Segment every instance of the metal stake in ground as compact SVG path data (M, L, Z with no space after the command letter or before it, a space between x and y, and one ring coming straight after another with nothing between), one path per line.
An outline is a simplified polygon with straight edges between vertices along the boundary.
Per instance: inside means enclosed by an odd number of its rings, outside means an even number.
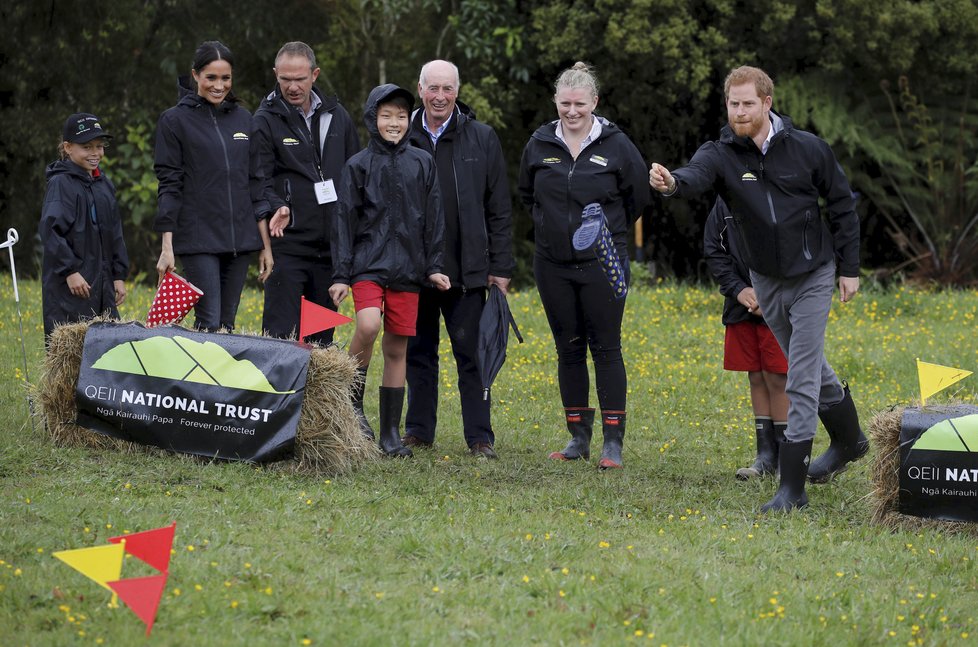
M7 248L8 250L13 286L14 297L18 316L21 347L24 367L24 376L26 384L30 384L28 369L28 363L24 337L22 313L21 313L13 247L19 240L17 229L11 228L7 232L7 238L6 242L0 244L0 249ZM33 432L33 403L28 390L27 399L30 425Z

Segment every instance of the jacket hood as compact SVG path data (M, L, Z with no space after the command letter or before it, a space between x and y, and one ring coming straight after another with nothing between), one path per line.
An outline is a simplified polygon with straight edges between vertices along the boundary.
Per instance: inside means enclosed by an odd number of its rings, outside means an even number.
M272 91L268 94L262 102L261 107L266 109L275 114L284 115L293 107L282 95L280 86L276 84ZM339 102L337 95L324 95L320 89L314 85L312 91L322 102L321 109L325 111L332 111Z
M550 141L559 141L556 137L556 127L559 122L559 119L541 125L533 134L534 138ZM602 140L609 136L623 132L618 128L616 124L601 116L595 114L594 117L601 125L601 131L598 140Z
M727 144L735 144L746 147L752 145L752 139L749 137L740 137L735 134L728 123L722 127L720 135L720 142ZM775 131L775 135L782 131L789 132L794 128L790 117L779 113L772 108L770 112L772 116L772 126Z
M382 138L377 127L377 114L379 105L389 99L400 96L407 100L409 107L408 113L411 114L414 106L414 97L410 92L394 84L386 84L373 88L364 105L364 113L363 117L365 125L372 141L379 142L388 148L396 149L407 145L410 131L410 119L409 121L408 130L397 145L393 145Z
M84 169L73 162L69 160L59 160L49 164L46 168L45 173L47 179L57 175L74 175L81 179L92 182L95 178Z
M188 75L180 75L177 79L177 84L178 98L177 105L182 105L188 107L195 108L203 106L205 107L211 104L198 94L191 77ZM234 96L233 91L228 93L224 100L218 108L225 112L233 110L238 99Z

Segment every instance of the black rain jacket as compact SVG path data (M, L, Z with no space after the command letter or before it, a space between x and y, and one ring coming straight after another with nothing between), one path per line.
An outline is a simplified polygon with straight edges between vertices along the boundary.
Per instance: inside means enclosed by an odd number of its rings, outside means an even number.
M122 225L113 183L103 174L93 176L69 159L51 163L46 169L47 185L41 216L39 231L43 245L42 280L43 319L46 334L50 334L56 324L76 321L108 311L117 317L113 281L125 279L128 275L129 261L123 237ZM91 285L90 297L86 299L72 295L65 279L76 271Z
M713 189L728 205L741 237L742 251L749 267L760 274L776 278L790 278L810 272L836 259L841 277L858 277L860 224L849 184L829 145L811 133L793 128L789 117L772 112L782 120L782 127L773 136L766 154L762 154L751 138L735 136L728 124L722 129L720 140L702 145L686 166L673 172L679 196L697 195ZM820 197L826 201L825 218L819 206Z
M377 104L401 88L390 83L372 89L365 104L364 119L370 138L367 147L352 157L344 167L338 189L339 207L331 242L335 282L351 285L356 282L366 280L400 291L418 292L430 274L441 273L444 242L444 219L434 159L427 153L409 145L408 133L396 144L382 140L377 127Z
M593 250L576 251L572 243L573 234L581 226L583 207L594 202L601 204L620 258L627 259L627 233L629 225L640 217L650 200L647 165L635 145L614 123L595 115L602 127L600 136L582 150L575 161L567 148L555 135L557 120L546 124L536 130L524 148L519 175L519 191L522 201L531 211L534 227L536 253L549 261L559 263L576 263L595 259Z
M736 299L741 291L752 286L747 265L739 248L738 236L735 232L735 224L729 210L724 202L718 197L705 223L703 244L705 260L713 277L719 285L720 291L725 297L722 319L724 326L749 320L762 323L764 318L752 314Z
M462 275L462 287L469 289L486 286L490 275L511 279L515 266L512 250L512 207L506 165L499 139L493 128L476 120L475 114L464 103L456 101L454 130L442 137L452 137L454 178L441 178L441 182L454 181L458 198L459 222L461 249L446 249L446 253L458 255ZM410 141L412 145L426 151L430 149L430 137L421 123L424 111L417 110L413 120Z
M329 263L330 249L329 240L330 222L335 218L337 202L319 205L313 185L324 180L339 181L343 167L349 158L361 149L354 121L335 96L325 97L314 85L313 92L323 101L312 116L316 137L311 133L300 110L287 102L278 86L266 98L254 113L251 145L252 165L252 189L255 200L255 215L259 218L269 218L282 206L289 206L291 217L283 236L271 238L273 252L306 257L318 257Z
M159 181L157 215L154 226L155 232L173 232L174 254L217 253L246 253L261 249L262 244L254 212L249 182L251 117L248 111L227 99L219 106L214 106L187 87L180 85L183 95L175 106L162 113L157 126L154 167Z

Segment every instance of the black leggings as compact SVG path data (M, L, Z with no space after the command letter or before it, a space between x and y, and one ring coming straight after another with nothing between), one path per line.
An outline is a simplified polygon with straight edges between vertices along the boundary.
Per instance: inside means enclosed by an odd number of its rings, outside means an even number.
M597 260L576 264L556 264L537 256L534 260L534 272L541 300L554 338L558 356L558 382L564 408L587 408L590 389L589 375L586 363L587 352L589 347L594 365L597 395L602 410L626 411L627 380L621 349L621 326L626 298L615 299L612 289ZM630 278L627 256L621 256L626 283Z

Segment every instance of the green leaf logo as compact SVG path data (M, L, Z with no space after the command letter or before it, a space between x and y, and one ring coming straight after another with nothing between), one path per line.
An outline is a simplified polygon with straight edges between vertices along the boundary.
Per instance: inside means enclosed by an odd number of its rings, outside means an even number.
M159 336L118 345L104 353L92 366L97 369L206 384L246 390L278 394L290 394L296 391L278 391L273 388L263 373L249 360L235 360L224 348L213 342L200 343L181 336L171 338Z
M972 414L942 421L930 427L919 436L912 449L964 452L978 452L978 414Z

